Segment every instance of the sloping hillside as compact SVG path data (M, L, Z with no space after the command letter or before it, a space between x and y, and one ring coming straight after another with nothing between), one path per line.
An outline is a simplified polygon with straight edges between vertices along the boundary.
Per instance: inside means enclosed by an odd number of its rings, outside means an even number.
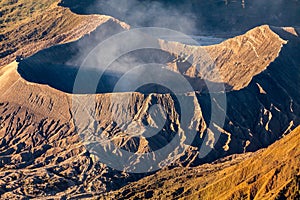
M291 133L269 147L265 149L253 154L248 158L244 155L238 155L223 159L213 164L208 164L193 168L184 168L166 169L159 172L154 175L142 179L135 183L130 184L117 191L102 196L103 199L113 198L116 199L174 199L234 199L291 199L300 199L300 150L299 146L300 136L300 126Z
M95 108L94 116L86 112L85 119L92 119L89 123L83 125L90 127L94 130L100 130L111 143L124 150L135 153L146 153L158 149L172 141L182 123L180 119L181 114L177 106L178 100L168 93L160 94L144 94L136 92L95 94L68 94L43 84L29 82L18 73L21 66L24 73L38 77L32 70L47 66L54 66L52 62L61 61L49 59L58 53L60 49L72 46L74 42L50 48L22 61L19 65L15 62L1 69L0 104L1 114L1 156L1 193L3 198L42 197L54 195L67 197L89 197L102 194L112 190L117 190L131 181L136 181L148 174L132 174L116 170L97 159L83 143L82 139L75 130L78 125L74 119L77 110L76 98L90 98L95 101L90 105ZM272 143L288 133L295 126L299 124L299 91L295 89L299 77L298 60L296 56L299 50L299 40L297 36L279 28L271 28L267 27L256 28L260 30L266 28L274 40L276 48L265 51L259 49L265 49L263 45L259 45L255 48L264 55L274 55L274 62L270 62L265 70L258 68L258 75L253 74L251 81L243 89L227 91L228 107L224 128L220 128L224 124L217 124L212 122L213 126L208 129L210 100L205 91L186 94L180 94L188 97L193 104L189 104L195 111L191 117L191 129L196 130L197 134L191 147L184 152L179 151L185 144L180 142L174 149L179 159L174 162L174 166L196 166L202 163L212 161L224 156L251 151L255 151ZM164 108L167 120L161 132L155 136L156 139L144 137L137 139L132 131L139 130L137 126L141 121L154 127L158 126L149 114L150 106L158 103ZM208 184L200 181L191 191L198 191L202 196L211 195L210 188L231 195L226 191L227 183L213 184L214 177L204 172L208 177L207 181L213 185L202 191L198 188ZM267 192L257 191L261 188L268 190L269 186L247 186L243 189L244 182L232 195L239 195L251 191L248 195L271 195ZM282 182L287 184L282 193L294 192L298 178L294 179L288 174ZM264 178L276 176L277 171L270 171L267 166L256 179L263 185L267 182ZM240 181L246 180L252 175L250 171L261 167L261 162L242 170ZM198 159L200 145L205 143L213 149L205 159ZM173 196L192 195L184 188L177 188ZM220 139L213 148L209 145L214 141L217 130L221 133ZM170 50L173 59L169 64L180 62L173 50ZM239 41L242 36L219 45L220 50L228 43L235 44L231 41ZM119 163L132 166L138 165L142 160L137 159L129 163ZM232 164L230 162L212 168L213 172ZM297 166L290 157L283 157L282 161ZM127 190L122 190L118 197L134 194ZM229 175L227 179L238 186L234 175ZM280 186L271 181L271 186L278 193ZM241 45L241 52L246 49L254 50L248 45ZM294 169L283 166L277 170L288 171ZM148 193L141 192L135 194L151 196L154 191ZM84 41L93 38L92 34L79 40ZM283 40L288 40L287 44L281 47ZM47 55L42 59L35 59L40 55ZM63 73L57 73L51 78L56 78ZM267 163L275 157L266 157ZM245 164L254 162L254 160L247 160ZM282 156L285 151L280 151L278 156ZM208 134L209 144L204 138ZM63 61L69 60L65 55ZM101 26L96 30L101 32ZM217 49L217 46L207 47ZM225 112L219 107L220 112ZM180 132L185 136L186 132ZM248 67L253 63L249 62Z
M156 198L194 198L255 199L298 198L299 184L299 128L289 134L296 127L300 124L300 93L299 89L300 68L300 48L299 29L290 27L281 28L264 25L253 29L242 35L226 40L220 44L204 47L186 45L174 42L168 42L144 35L144 39L154 42L161 49L153 50L141 50L130 55L141 63L161 62L172 75L181 74L192 86L191 90L172 91L151 85L137 91L127 90L113 94L113 87L122 75L113 71L105 76L95 94L86 90L76 93L73 87L82 59L101 41L116 33L129 29L130 26L112 17L101 15L79 15L72 13L69 9L58 6L59 1L24 1L6 0L0 2L1 27L0 32L0 132L0 199L39 198L89 198L105 194L104 198ZM164 169L149 177L155 167L166 166L165 160L159 160L154 152L171 143L173 147L167 157L176 158L172 164L173 169ZM151 173L132 174L127 170L144 164ZM106 144L100 153L88 147L91 143L104 140ZM191 115L183 116L179 99L188 99L187 108ZM148 128L156 129L161 126L161 130L150 138L140 134ZM87 70L84 82L88 85L92 77L98 76L98 71ZM115 152L119 156L116 165L121 165L121 170L113 168L110 155ZM159 105L161 109L155 110L154 115L163 116L164 124L159 123L151 111L152 105ZM225 91L220 90L208 91L207 82L217 86L225 85ZM224 116L225 122L214 121L211 116L213 106L216 114ZM225 103L212 98L210 93L227 96ZM143 77L155 76L170 82L177 80L169 80L157 72ZM203 152L200 146L206 146L210 153L205 157L199 157ZM153 162L145 162L143 155L153 155ZM86 130L93 134L86 141L82 134ZM283 138L267 149L256 153L250 153L266 147ZM137 159L127 159L125 152L130 152ZM123 62L119 62L114 69L122 68ZM181 140L174 145L174 140L178 135ZM215 161L220 158L224 158L213 164L201 164ZM206 61L203 56L203 50L210 59ZM117 151L111 151L111 146L117 147ZM137 184L128 184L136 180Z
M288 42L279 37L280 36L273 32L269 26L265 25L254 28L242 35L227 40L219 44L204 47L198 46L189 46L179 43L165 42L161 42L162 49L176 54L177 55L187 55L182 59L192 63L186 63L178 61L171 65L171 69L193 78L201 78L213 82L222 82L230 86L229 90L239 90L247 86L251 81L253 77L263 71L278 57L283 45ZM206 59L203 52L209 55L209 60ZM205 58L209 64L203 65Z
M47 48L56 44L60 44L79 39L84 35L89 33L96 29L100 25L110 20L115 20L116 23L122 23L113 18L105 15L79 15L72 13L69 9L58 6L59 0L53 0L49 1L45 0L39 1L29 1L25 0L21 1L5 0L0 2L0 67L10 63L18 57L26 57L31 55L42 49Z
M183 75L189 82L196 92L196 96L201 109L205 125L197 130L201 132L196 143L201 144L206 136L202 134L202 130L206 133L207 125L212 124L209 128L214 132L221 132L221 137L218 142L214 158L247 151L254 151L260 148L266 147L274 142L283 134L289 133L295 126L299 125L299 92L293 88L298 86L297 79L300 73L297 66L300 62L297 55L299 51L299 38L295 35L280 28L265 26L260 26L244 34L225 41L220 44L204 47L191 46L173 42L159 41L161 50L141 52L131 56L143 62L149 62L157 61L168 66L170 70ZM47 84L61 91L72 93L77 71L79 67L75 65L70 66L66 64L81 56L82 50L77 50L81 43L87 44L89 49L107 36L107 31L103 31L100 27L97 31L79 41L65 45L57 46L44 50L20 63L18 70L22 77L31 82ZM204 81L219 85L225 84L227 103L224 107L221 102L216 101L211 103ZM113 91L114 85L122 74L118 75L109 75L102 80L103 86L98 88L97 93L109 93ZM218 112L226 116L225 125L210 121L211 104L215 105ZM95 71L87 71L87 75L92 77L100 73ZM148 88L147 94L152 92L161 93L152 88ZM124 67L119 64L115 69ZM67 48L69 54L63 54ZM183 93L192 91L179 91ZM148 57L153 58L148 61ZM211 135L211 139L216 138ZM209 60L206 59L209 54ZM134 92L129 90L125 92ZM46 75L53 74L53 76Z

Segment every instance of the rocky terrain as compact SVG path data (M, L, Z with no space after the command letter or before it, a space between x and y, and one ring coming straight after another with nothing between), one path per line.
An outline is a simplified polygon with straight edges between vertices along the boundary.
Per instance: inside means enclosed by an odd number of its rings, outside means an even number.
M154 61L164 65L170 77L178 75L186 78L191 86L190 90L180 86L171 91L158 85L149 85L134 92L129 86L120 92L114 91L114 87L122 75L122 71L105 73L95 91L90 91L88 86L74 90L80 65L89 52L100 42L114 34L129 30L130 26L111 17L102 15L79 15L72 13L69 9L57 6L58 1L49 2L49 8L42 12L34 4L17 2L10 4L1 3L8 9L17 10L25 5L33 9L33 14L20 19L15 19L19 24L8 22L2 23L1 36L6 39L1 41L0 96L0 199L58 198L65 199L95 198L114 199L140 198L235 199L299 199L299 141L299 128L293 131L299 124L300 95L298 90L299 82L300 48L299 29L291 27L282 28L265 25L254 28L245 33L218 44L203 47L182 44L178 42L167 41L143 34L138 36L144 40L151 41L159 48L135 51L128 55L140 64L148 64ZM170 143L173 145L168 155L174 159L170 166L166 166L167 161L159 159L160 154L152 154ZM99 74L97 70L87 68L83 73L91 79ZM155 129L162 127L157 134L150 137L141 134L147 129ZM112 69L120 68L127 55L125 55L112 64ZM141 173L128 173L135 170L143 163L148 167ZM117 156L118 162L114 169L110 164L114 152ZM160 105L159 109L151 113L152 105ZM8 12L1 11L6 18L13 19ZM106 141L99 147L92 144L99 141ZM161 171L151 170L158 166L163 166ZM185 115L181 108L187 108L189 114ZM48 13L51 17L44 20L44 13ZM125 152L129 152L132 159L127 159ZM224 116L224 121L213 115ZM165 77L160 77L168 82L173 82ZM13 24L21 29L10 28ZM180 104L183 100L187 101L184 105ZM146 74L150 77L158 74ZM226 102L221 101L224 95ZM157 119L164 121L162 125Z
M286 136L269 147L253 154L247 154L243 156L231 156L212 164L207 164L191 168L186 168L164 169L154 175L146 177L134 183L129 184L121 189L101 196L101 200L110 198L119 199L214 199L300 199L299 169L300 155L298 146L299 136L299 128L296 128L293 132Z
M36 3L32 1L4 1L0 2L0 17L1 22L0 37L0 66L3 66L13 61L18 57L26 57L32 55L38 51L49 47L56 44L60 44L76 40L96 29L101 24L115 19L111 17L103 15L77 15L71 12L69 9L56 6L60 2L57 0L52 0L50 1L40 1Z

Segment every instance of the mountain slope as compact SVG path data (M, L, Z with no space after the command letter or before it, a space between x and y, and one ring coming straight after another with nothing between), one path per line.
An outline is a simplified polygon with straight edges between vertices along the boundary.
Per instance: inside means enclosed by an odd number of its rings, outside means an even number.
M298 86L299 70L298 66L300 62L298 58L299 48L299 37L280 28L262 26L253 29L245 34L228 40L220 44L206 47L197 47L171 42L159 42L162 51L140 52L137 57L144 57L159 58L158 61L167 65L169 69L183 75L191 84L196 92L197 99L202 111L205 124L200 130L205 132L210 121L210 112L211 103L204 81L212 82L212 84L225 84L227 104L220 107L221 102L213 102L219 112L226 116L225 125L212 122L212 132L221 132L221 137L217 144L216 152L213 158L225 156L234 153L241 153L245 151L253 151L267 146L277 140L282 134L286 134L299 124L299 91L295 90ZM100 27L97 32L77 42L66 45L56 46L40 52L20 63L18 70L25 79L33 82L47 84L60 90L71 93L78 69L77 65L70 67L68 63L78 57L82 56L82 50L77 49L80 43L96 44L108 36ZM104 81L104 87L99 88L98 93L112 92L114 85L119 77L107 76L108 83ZM196 144L201 144L205 136L201 133ZM96 75L97 71L91 71L87 74ZM70 54L63 54L67 48ZM84 45L91 49L94 45ZM122 68L122 65L118 65L114 68ZM210 54L210 60L205 58ZM217 72L222 76L216 76ZM48 77L47 74L54 74ZM97 35L101 35L97 40ZM67 83L63 82L68 79ZM204 57L202 49L205 53Z
M93 31L99 26L107 21L112 20L118 23L122 23L113 18L105 15L79 15L72 13L69 9L58 6L59 0L43 1L36 2L34 1L11 1L5 0L0 2L0 20L1 24L0 31L0 66L7 65L18 57L27 57L39 51L39 50L47 48L56 44L60 44L76 40Z
M236 158L230 156L227 160L212 164L207 164L202 166L191 168L185 168L165 169L153 175L140 180L138 182L129 184L118 191L107 194L101 198L128 199L142 198L153 199L242 199L300 199L300 151L299 147L300 135L300 126L288 135L284 137L267 148L253 154L248 158L242 155L236 155Z
M239 90L248 86L253 77L263 71L278 57L283 45L287 43L287 41L283 40L278 34L274 33L268 25L263 25L250 30L243 35L228 39L220 44L203 47L199 46L188 46L177 43L166 43L162 42L162 49L176 53L176 55L186 55L186 57L191 57L191 59L186 59L193 64L189 66L189 63L179 62L172 66L173 70L180 72L192 78L201 78L213 82L222 82L232 87L229 90ZM203 51L210 56L208 61L210 65L202 65L207 55L203 55Z
M101 15L78 15L59 5L67 6L79 12L99 12L98 7L86 10L86 3L95 1L44 1L5 0L0 2L0 179L0 199L57 198L114 198L119 199L132 198L235 199L299 199L300 128L293 129L300 124L300 94L299 89L300 67L300 48L299 29L290 27L282 28L264 25L254 28L246 33L212 46L194 46L153 38L146 34L133 40L143 39L157 45L158 49L149 49L136 51L117 59L110 71L101 79L96 91L82 90L78 92L73 88L80 65L89 52L98 44L113 35L129 29L129 25L109 16ZM236 9L240 4L235 1L215 2L192 1L195 11L216 9L225 13L210 13L208 32L213 26L223 29L227 22L244 22L249 19L245 26L253 25L256 17L250 16L256 8L255 3L244 2L241 9ZM127 84L122 85L122 92L114 92L114 86L123 75L121 69L127 64L130 70L135 64L148 64L154 62L162 63L168 71L167 77L158 69L154 74L148 73L137 78L157 77L170 83L175 82L174 91L154 84L144 86L135 91L126 88ZM283 5L279 5L290 8L286 18L295 24L295 19L290 17L299 10L298 2L292 1ZM178 74L188 80L192 87L187 90L171 78ZM100 71L87 69L84 81L87 85L98 75ZM217 113L225 118L224 122L210 117ZM227 29L241 30L245 27L237 24ZM228 15L232 8L237 11L227 18L220 18L223 14ZM155 135L145 135L146 130L155 130ZM225 103L217 99L218 95L227 97ZM269 21L271 16L267 16L261 20ZM167 160L159 160L166 153ZM156 16L152 15L151 20L156 21ZM162 5L170 5L166 0ZM133 59L135 63L125 63ZM142 173L129 173L135 170ZM103 149L97 149L99 143ZM157 104L159 109L152 109ZM207 82L213 86L209 89ZM103 60L96 64L102 65ZM182 99L186 100L182 106ZM212 107L216 109L213 114ZM276 20L281 23L286 21Z
M75 130L74 115L77 109L74 99L89 97L95 101L95 115L87 126L97 130L102 130L103 135L120 148L129 152L146 153L162 147L171 141L182 123L177 105L178 101L170 93L151 93L145 94L137 92L92 94L69 94L50 87L45 84L29 82L21 76L19 72L27 73L33 77L45 72L40 69L56 70L63 66L68 68L65 63L76 54L76 42L52 47L22 61L19 65L15 62L1 69L0 84L1 139L0 143L1 153L0 157L1 165L1 194L3 198L42 197L54 195L64 197L90 197L94 195L99 195L112 190L116 190L132 181L139 179L149 174L132 174L112 169L107 165L96 158L83 143L82 139ZM208 128L210 121L209 116L210 98L205 91L180 95L188 96L193 104L189 104L195 111L191 117L193 124L191 128L197 132L194 142L185 152L181 153L180 149L185 143L179 143L174 150L179 158L173 164L177 166L194 166L212 161L225 156L250 151L254 151L267 146L290 132L299 122L299 93L297 89L299 74L299 58L294 56L299 54L299 37L280 28L264 26L253 30L252 33L265 29L269 36L264 39L271 39L274 48L264 51L265 47L262 42L256 48L263 57L271 55L272 59L268 59L268 66L258 66L257 71L245 82L244 87L227 91L228 107L226 114L225 125L212 122L212 126ZM161 132L154 137L158 139L145 138L137 139L132 134L141 121L155 127L159 126L152 119L149 113L151 106L157 103L164 108L167 120ZM170 43L172 48L165 48L163 52L168 54L167 59L162 59L170 66L178 64L181 60L174 50L180 52L185 51L188 56L190 47L182 49L182 45L174 46ZM206 134L212 143L218 130L221 134L220 139L215 144L210 154L204 159L198 159L200 145L205 143ZM215 46L205 48L214 48L221 59L223 49L236 48L235 44L247 37L252 38L250 33ZM204 187L205 183L200 181L195 187L191 186L192 191L198 190L201 195L210 195L210 188L219 189L225 192L226 187L220 181L221 187L212 183L214 177L207 175L212 186L202 191L198 187ZM286 178L292 179L290 184L287 179L282 179L286 186L282 190L282 194L294 191L293 187L297 187L297 176L294 180L289 174ZM81 38L78 42L87 41L93 44L94 33L101 33L104 24L91 34ZM241 52L249 50L249 54L256 57L251 45L240 45ZM254 192L265 186L251 186L254 195L270 195L266 192ZM243 170L241 174L246 176L253 169L260 167L259 163ZM246 185L244 189L238 190L233 195L244 194L251 187ZM268 174L270 168L266 166L265 178L274 177L273 171ZM58 72L51 78L66 77L67 73ZM134 162L123 164L134 166L140 164L143 160L135 160ZM251 67L257 60L253 58L243 67ZM58 54L66 49L74 50L68 55ZM186 189L178 189L173 195L180 196ZM229 175L228 179L237 185L235 176ZM60 55L63 59L50 59L56 55ZM274 189L277 193L280 186L275 184ZM230 64L223 67L235 70ZM293 160L282 160L294 165ZM118 29L112 30L123 30L122 26L117 24ZM284 171L290 169L283 166L280 170ZM218 107L219 112L224 112L223 107ZM128 195L127 191L117 195ZM271 160L275 157L267 157L266 161ZM264 179L259 176L258 178L264 184ZM282 46L284 40L289 42ZM243 162L250 164L253 160ZM113 22L113 21L108 23L109 28ZM228 164L218 166L223 168ZM212 167L213 172L218 170ZM257 40L263 39L258 36ZM234 44L227 46L223 44ZM218 102L213 101L217 106Z

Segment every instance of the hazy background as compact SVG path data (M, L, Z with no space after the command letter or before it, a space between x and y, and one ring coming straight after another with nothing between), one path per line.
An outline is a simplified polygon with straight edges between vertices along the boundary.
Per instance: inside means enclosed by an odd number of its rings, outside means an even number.
M198 34L225 33L242 32L259 25L266 24L277 26L300 26L300 4L299 0L220 0L187 0L183 1L177 0L89 0L85 1L75 0L63 0L61 4L63 6L70 7L73 12L84 14L98 13L110 15L126 22L133 26L157 26L170 28L184 32L188 34Z

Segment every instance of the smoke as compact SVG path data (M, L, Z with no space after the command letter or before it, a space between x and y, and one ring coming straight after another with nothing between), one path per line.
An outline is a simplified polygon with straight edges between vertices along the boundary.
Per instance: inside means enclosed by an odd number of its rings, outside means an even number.
M166 37L162 38L167 40L170 36L174 38L169 40L179 40L179 38L184 40L188 43L195 44L195 41L191 41L190 38L185 38L181 32L189 34L194 34L197 30L195 20L194 22L195 16L189 10L189 4L183 3L174 5L166 4L156 1L124 0L114 0L102 1L95 1L87 7L83 8L85 13L97 13L109 15L130 25L131 29L145 27L162 27L180 32L177 34L166 32ZM109 71L116 73L123 73L131 69L132 67L145 64L145 61L139 59L146 56L149 58L157 57L157 51L148 53L143 53L139 55L128 55L131 53L127 51L127 55L119 59L116 55L118 51L122 51L124 41L116 41L110 40L113 42L105 47L107 49L103 53L95 51L95 56L89 56L89 62L82 66L84 68L95 68L100 71L107 69L106 64L111 64ZM79 66L97 44L101 44L106 39L116 34L126 30L122 29L114 22L111 21L100 26L97 31L87 38L87 40L78 42L78 46L79 52L67 62L68 65ZM144 40L148 40L148 46L152 46L154 49L158 49L157 39L151 38L151 36L147 34L141 34L137 32L131 35L129 33L125 46L135 46L140 49L140 44L145 44ZM106 62L111 56L115 59L113 64ZM154 60L148 59L147 63L152 63L158 61L154 58ZM107 56L99 58L99 55L104 54ZM178 8L178 5L182 5L181 9ZM186 13L182 11L186 9ZM164 61L158 63L165 63Z
M122 32L113 35L105 40L99 43L92 51L83 53L88 56L86 56L83 62L80 66L75 82L74 93L85 93L102 92L113 92L115 88L114 87L122 76L126 75L126 79L123 79L122 91L134 91L130 85L129 83L135 80L131 85L142 82L149 79L149 74L151 74L146 67L139 67L142 66L154 66L146 64L158 64L160 67L167 68L166 64L172 62L175 58L172 52L163 51L160 43L158 39L160 35L170 39L179 37L181 38L188 37L181 33L167 29L155 28L140 28ZM169 75L175 73L168 70L169 74L165 74L163 78L168 84L172 83L177 84L178 80L169 78ZM154 78L152 83L148 81L147 84L155 84L158 82L157 77L163 73L157 69L157 74ZM83 49L81 52L91 48L84 45L79 47ZM142 84L135 88L136 89L144 85ZM186 90L180 89L181 93ZM182 84L177 87L181 89ZM192 91L189 87L187 91ZM98 89L99 82L101 86ZM69 61L68 65L72 65ZM80 43L83 44L89 44L87 43ZM81 61L75 61L78 63Z
M107 1L98 1L87 9L91 12L95 12L110 15L123 21L124 21L134 27L162 27L171 29L175 30L189 34L195 32L195 15L191 13L189 8L192 4L184 3L178 3L166 4L161 2L155 1L126 0L111 0Z

